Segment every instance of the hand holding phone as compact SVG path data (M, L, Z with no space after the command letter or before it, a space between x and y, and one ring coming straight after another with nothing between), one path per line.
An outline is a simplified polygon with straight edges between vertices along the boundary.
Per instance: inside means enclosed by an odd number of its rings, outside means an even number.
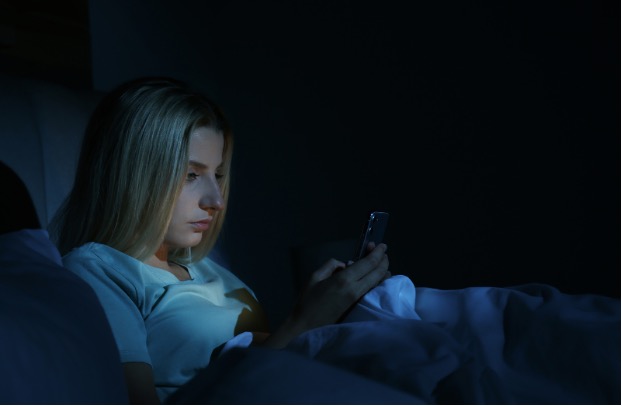
M353 260L353 262L367 255L367 247L370 242L374 242L375 245L380 244L383 240L388 221L389 215L387 212L375 211L371 212L361 235Z

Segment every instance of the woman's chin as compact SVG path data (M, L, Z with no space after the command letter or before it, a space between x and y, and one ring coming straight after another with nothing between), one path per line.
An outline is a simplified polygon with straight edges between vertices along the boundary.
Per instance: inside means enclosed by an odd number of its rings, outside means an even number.
M200 234L198 235L189 237L182 242L176 245L180 248L193 248L200 244L202 240L202 235Z
M188 248L192 248L197 246L198 245L199 245L202 240L202 238L199 238L192 241L191 240L187 246Z

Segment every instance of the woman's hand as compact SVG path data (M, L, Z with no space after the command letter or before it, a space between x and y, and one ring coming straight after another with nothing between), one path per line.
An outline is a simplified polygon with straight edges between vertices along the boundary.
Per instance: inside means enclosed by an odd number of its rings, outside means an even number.
M355 262L346 264L335 259L330 260L312 274L309 283L292 314L280 329L273 334L265 341L266 345L277 348L282 348L293 338L299 334L310 329L337 322L361 297L390 275L388 270L389 262L386 252L387 246L381 243L376 247L371 243L369 248L373 248L367 256Z

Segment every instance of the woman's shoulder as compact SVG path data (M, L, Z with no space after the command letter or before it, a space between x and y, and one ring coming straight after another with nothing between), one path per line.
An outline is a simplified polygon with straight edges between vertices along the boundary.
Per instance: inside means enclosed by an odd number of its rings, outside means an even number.
M91 272L115 273L120 272L127 275L127 269L136 268L140 266L141 262L134 258L105 244L90 242L75 248L63 256L62 260L65 267L73 271L78 273L82 270L87 270Z
M62 257L64 267L86 280L97 291L103 288L118 287L125 291L130 297L137 298L141 296L145 286L152 282L145 274L142 262L120 251L101 243L90 242L72 250Z
M128 255L109 246L104 244L94 242L90 242L75 248L63 256L63 263L71 263L91 261L101 261L105 262L114 261L127 261L129 257Z

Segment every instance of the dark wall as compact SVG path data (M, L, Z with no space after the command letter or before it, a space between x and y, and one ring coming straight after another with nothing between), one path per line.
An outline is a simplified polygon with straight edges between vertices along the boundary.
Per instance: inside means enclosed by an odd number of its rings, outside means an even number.
M89 0L59 0L55 1L37 0L2 0L0 4L0 72L14 76L22 76L32 79L40 79L57 83L74 88L91 88L91 60L89 18Z
M620 101L619 5L604 1L412 2L330 1L252 2L90 0L93 82L98 90L105 90L136 75L170 74L198 85L220 103L232 121L236 137L233 189L226 228L222 240L232 270L253 287L275 322L285 316L294 297L291 249L323 242L356 238L368 210L381 209L392 213L387 237L393 273L410 274L416 285L442 288L548 282L567 292L620 293Z

